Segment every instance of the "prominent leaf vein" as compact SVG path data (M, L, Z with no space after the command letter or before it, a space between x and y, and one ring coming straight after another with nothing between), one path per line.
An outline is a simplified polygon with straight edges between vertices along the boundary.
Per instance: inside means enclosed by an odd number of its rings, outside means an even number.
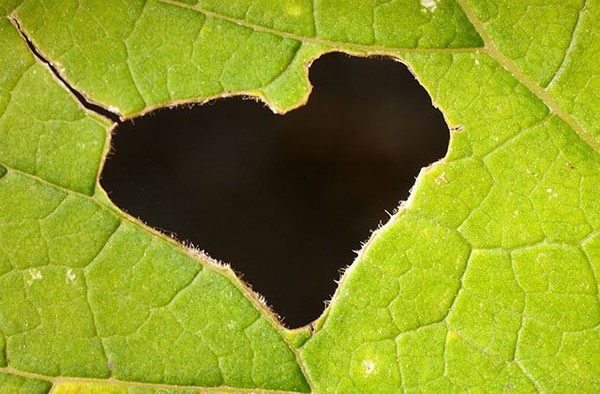
M156 390L180 391L182 392L191 391L203 393L214 393L216 388L210 388L195 386L174 385L157 383L145 383L132 381L128 381L116 379L103 379L70 377L57 377L39 374L21 370L9 367L0 368L0 373L5 373L32 379L47 381L53 384L54 388L60 384L67 383L90 384L96 384L100 387L106 387L110 385L121 387L142 388ZM294 394L294 392L278 390L237 388L233 388L224 386L219 386L217 392L230 393L256 393L258 392L268 394Z
M556 72L553 77L545 87L546 90L550 90L553 84L557 81L564 71L566 67L570 55L574 48L578 34L580 30L581 21L583 20L583 16L588 7L588 0L585 0L583 5L579 12L577 20L571 36L571 39L569 45L566 50L563 58Z
M466 0L457 0L457 3L461 6L467 17L473 25L483 40L485 44L483 51L493 58L517 79L521 84L527 88L543 102L548 108L569 125L576 134L585 142L598 152L600 152L600 143L595 140L590 133L586 130L554 100L550 94L543 88L536 83L528 76L510 59L501 52L496 46L480 20L477 17L471 8L467 5Z
M243 19L235 18L212 11L207 10L197 5L191 5L179 2L175 0L159 0L160 2L174 6L191 9L201 13L208 17L224 20L256 31L260 31L287 38L303 42L327 46L334 48L346 48L350 50L355 50L363 52L377 52L383 54L400 53L398 52L409 53L473 53L482 50L478 47L450 48L412 48L392 47L377 45L367 45L343 42L329 40L316 37L310 37L282 31L253 23L247 21Z

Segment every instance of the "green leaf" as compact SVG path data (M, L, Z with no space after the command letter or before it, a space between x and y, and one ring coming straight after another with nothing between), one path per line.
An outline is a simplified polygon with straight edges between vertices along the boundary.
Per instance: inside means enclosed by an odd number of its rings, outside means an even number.
M0 390L40 392L142 392L219 387L224 390L259 389L303 392L492 391L598 391L600 387L600 308L598 274L600 267L600 122L598 93L600 89L600 1L406 0L402 1L268 0L226 2L209 0L67 1L2 1L0 29L0 263ZM44 61L48 61L67 83L90 100L128 119L162 106L242 94L258 97L279 113L302 105L310 91L306 67L323 52L392 56L408 65L445 115L452 137L446 157L422 170L411 195L387 224L376 231L344 274L334 298L315 326L288 331L231 270L147 227L114 207L97 181L115 124L81 105ZM26 42L26 37L45 60L38 59Z
M47 393L52 387L51 383L42 380L28 379L24 377L12 375L13 374L0 373L0 393L5 393L9 394L14 393Z

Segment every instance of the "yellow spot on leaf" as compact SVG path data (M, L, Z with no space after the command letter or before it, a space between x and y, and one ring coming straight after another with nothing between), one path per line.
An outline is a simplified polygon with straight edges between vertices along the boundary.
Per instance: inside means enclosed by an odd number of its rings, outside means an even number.
M285 7L285 13L291 16L298 16L302 14L303 12L301 7L297 2L293 1L294 2L286 2Z
M453 342L459 339L460 338L458 334L454 331L450 331L448 337L448 342Z

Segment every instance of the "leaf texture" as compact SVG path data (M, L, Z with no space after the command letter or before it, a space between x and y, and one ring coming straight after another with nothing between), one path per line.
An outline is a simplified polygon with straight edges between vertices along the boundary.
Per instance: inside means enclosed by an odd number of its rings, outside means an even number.
M225 2L212 0L80 1L4 0L0 9L5 16L0 22L0 220L0 390L31 392L148 392L170 390L272 390L302 392L495 391L592 392L600 390L600 306L598 276L600 269L600 128L599 101L600 1L407 0L403 1L267 0ZM329 51L390 56L407 64L445 115L452 137L446 157L421 171L411 196L385 226L376 231L344 275L334 298L314 327L288 331L231 271L136 221L113 205L98 184L99 173L110 145L113 122L83 107L47 65L47 61L77 92L127 119L163 106L242 94L258 97L279 113L303 104L311 91L306 69L315 58ZM25 37L45 59L33 55Z

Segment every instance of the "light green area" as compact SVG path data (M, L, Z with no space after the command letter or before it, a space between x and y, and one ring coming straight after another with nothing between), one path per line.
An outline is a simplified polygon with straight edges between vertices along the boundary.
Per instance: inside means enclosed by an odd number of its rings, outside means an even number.
M24 0L13 14L25 33L69 83L91 99L128 118L160 106L238 94L251 95L267 102L274 111L285 112L303 103L310 91L306 66L324 52L337 50L362 55L390 55L404 60L427 90L452 129L448 156L422 170L410 198L385 226L376 231L344 276L329 308L311 330L286 331L231 271L149 229L117 210L97 184L97 174L106 153L110 122L82 108L44 64L36 60L10 19L0 19L0 260L0 390L16 388L29 393L49 386L25 376L68 376L55 392L150 392L175 386L248 388L327 393L490 391L596 392L600 390L600 306L598 276L600 272L600 124L599 1L433 0L379 1L289 0L267 1L56 1ZM132 382L111 384L75 381L77 377ZM17 3L3 2L0 11L10 13Z
M57 384L53 390L53 393L58 394L98 394L102 393L109 394L128 394L128 389L126 386L107 384L79 383L71 382L65 382L67 383Z
M421 388L442 391L467 388L488 391L511 387L522 392L534 389L568 391L577 388L591 393L600 387L600 339L598 335L600 316L597 275L600 256L588 254L582 246L598 233L600 155L493 59L485 55L408 54L405 58L443 110L450 125L461 129L452 133L451 156L423 170L407 206L377 233L349 274L319 332L302 348L302 356L309 366L310 377L324 383L321 390L328 392L339 386L348 391L361 391L376 387L408 387L409 381ZM423 357L429 365L426 375L421 368L403 368L395 375L391 363L381 361L382 350L368 355L358 347L361 342L380 347L392 340L409 348L398 345L397 356L411 366ZM429 330L428 340L438 341L443 353L431 343L414 346L415 336ZM375 312L374 305L380 305L379 318L363 319L365 305ZM461 250L463 244L470 246L467 264ZM384 324L388 316L402 316L392 324ZM463 263L459 285L452 280ZM348 333L354 327L347 322L357 323L361 330ZM429 261L430 269L422 273L421 266ZM417 225L415 218L432 224ZM386 385L376 382L384 374ZM568 340L568 351L560 345ZM405 324L412 315L415 323ZM326 358L332 362L318 362Z
M303 41L328 41L341 45L354 44L392 48L447 48L481 46L481 40L459 6L452 0L441 2L435 6L435 12L430 12L428 8L418 1L386 1L374 0L346 1L324 0L238 1L201 0L197 1L171 1L192 4L196 9L242 21L257 28L267 29L282 33L288 33Z
M0 394L44 394L50 392L51 385L49 382L21 377L11 374L0 372Z
M68 78L94 100L124 115L131 115L151 107L169 104L175 101L204 99L239 92L257 94L285 71L301 44L298 40L290 39L240 26L218 18L205 17L194 10L177 7L154 0L112 2L109 8L104 1L64 2L51 8L44 7L44 1L26 1L15 13L26 30L37 32L31 38ZM247 67L251 73L239 73L239 66Z
M467 2L484 26L486 31L494 40L495 45L509 58L516 62L520 68L541 86L547 86L559 70L566 52L570 45L585 0L553 0L518 2L507 0L486 0L472 1Z
M0 38L4 49L0 57L3 71L0 81L0 228L0 368L17 373L33 373L46 376L65 376L114 379L171 385L244 387L307 392L309 388L282 328L275 324L274 318L229 270L147 228L121 213L106 200L97 184L98 171L107 149L107 139L113 126L109 121L83 108L42 62L36 60L11 20L0 19Z
M0 161L11 167L31 174L74 191L91 195L95 189L96 177L105 147L107 121L81 108L73 97L59 84L53 78L44 65L34 62L33 56L15 28L8 19L2 18L0 22L0 63L3 71L0 77Z
M198 393L199 389L181 387L155 388L145 386L141 387L131 383L99 383L77 382L64 382L56 385L53 389L52 394L171 394ZM256 391L220 388L222 389L203 389L199 392L203 394L217 394L240 393L258 393Z
M600 114L596 109L597 92L600 91L600 64L596 56L600 50L600 31L597 24L600 19L600 2L596 0L552 0L519 2L513 1L482 0L474 1L468 0L469 5L480 20L498 48L541 87L547 90L573 118L595 138L596 142L600 142Z
M128 117L153 107L186 100L199 100L236 93L245 93L263 97L274 81L291 87L280 100L282 89L268 98L273 108L282 111L297 104L305 98L308 87L304 79L298 80L297 73L304 71L300 65L309 59L300 48L304 45L327 46L329 41L362 45L368 50L392 50L396 48L417 48L474 47L481 45L481 40L458 5L450 0L440 3L436 12L427 11L418 1L402 2L398 1L384 2L373 9L377 2L345 2L342 7L334 1L271 0L226 2L220 1L205 1L193 8L184 8L158 0L113 1L110 8L101 0L77 2L61 1L47 8L42 0L24 1L15 15L41 50L72 83L92 99ZM247 18L242 26L236 22L239 18ZM209 16L197 11L205 9L210 11ZM241 67L248 71L239 73Z
M10 367L50 376L79 376L181 385L247 387L296 390L306 390L306 384L292 352L265 312L259 312L229 271L210 265L204 266L179 247L134 223L116 216L93 200L46 184L32 177L10 170L0 181L0 203L4 207L16 207L0 211L0 249L6 266L0 279L0 330L6 337L6 353Z

